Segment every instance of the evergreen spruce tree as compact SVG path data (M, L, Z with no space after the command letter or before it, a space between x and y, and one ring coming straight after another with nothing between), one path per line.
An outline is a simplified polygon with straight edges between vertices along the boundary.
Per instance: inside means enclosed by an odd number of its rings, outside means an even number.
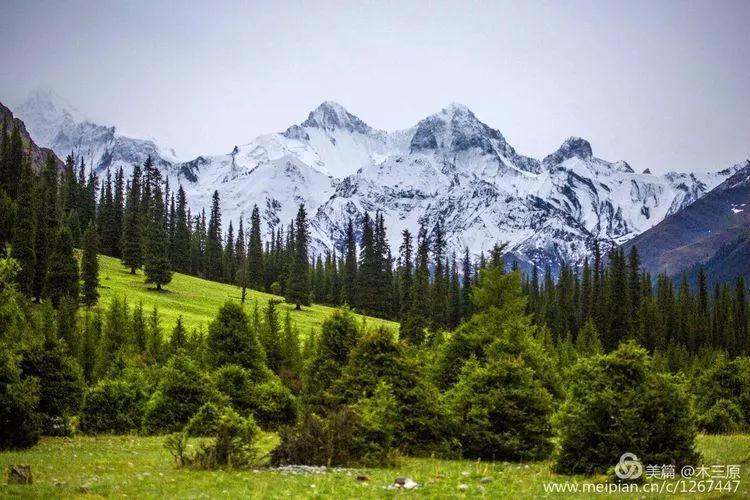
M588 319L592 318L592 275L588 257L584 261L581 282L581 294L579 306L580 311L578 320L580 324L584 324Z
M205 275L207 279L214 280L220 280L222 275L221 262L222 247L221 218L220 204L218 191L214 191L206 238L205 251Z
M730 354L742 355L746 356L750 354L750 337L748 334L748 310L746 290L746 285L743 276L739 276L736 281L734 306L733 313L733 324L735 341L736 343L734 351Z
M144 273L146 277L146 282L155 284L158 291L162 291L162 286L171 282L172 274L167 253L168 249L168 240L166 228L164 223L163 204L160 187L160 176L158 170L152 169L149 175L150 183L149 192L153 192L147 218L147 225L145 246Z
M411 307L404 320L401 324L400 333L400 338L415 345L423 343L425 339L425 329L428 324L428 317L430 308L429 297L429 251L430 247L426 229L423 224L420 229L417 241L416 267L411 296Z
M444 266L445 240L441 222L439 220L433 231L433 243L432 247L433 261L435 265L433 283L430 296L430 313L431 325L433 329L437 329L444 328L447 324L446 311L447 313L447 293L448 289L447 284L446 271Z
M222 264L223 270L223 278L226 283L234 283L236 274L234 250L235 250L234 235L234 228L231 220L230 219L225 246L223 252L223 260Z
M141 206L141 171L139 166L135 164L127 195L123 219L123 226L121 240L122 262L125 266L130 268L130 273L134 275L136 271L143 263L143 251L144 243L142 239L142 233L144 222L143 212Z
M116 210L114 203L114 194L112 181L110 171L107 170L104 184L102 188L99 206L97 216L97 223L100 233L100 249L103 254L110 256L115 256L119 246L119 241L122 234L116 226L115 216Z
M399 271L401 298L400 303L399 319L403 321L406 317L412 306L413 278L413 243L411 234L406 228L402 232L402 242L400 246L400 267Z
M159 363L163 361L164 357L163 335L157 306L155 303L148 318L147 325L147 348L148 358L155 363Z
M257 205L254 205L251 216L251 223L247 253L247 258L248 286L253 289L258 290L263 290L264 284L264 264L259 211Z
M12 243L12 258L18 262L20 268L16 275L16 281L20 292L28 296L32 296L34 288L36 255L34 246L36 230L34 208L35 204L34 185L34 176L28 156L24 160L23 171L18 189L18 198L17 203L18 209Z
M60 196L62 206L63 214L68 215L78 208L80 190L77 181L77 176L75 170L76 164L74 156L71 154L66 157L64 166L60 188L61 192Z
M353 222L350 218L347 225L345 241L346 246L345 251L345 259L342 271L342 303L346 304L350 306L355 306L357 302L356 292L357 282L357 254L356 241Z
M35 271L33 283L33 296L39 300L42 298L46 278L51 245L55 240L55 234L59 226L59 219L57 209L57 169L53 156L49 154L44 166L36 195L37 204L36 208L35 239Z
M71 234L66 225L62 225L57 232L51 252L44 287L44 295L50 299L56 308L62 298L67 298L77 303L79 292L79 279L78 266L73 253L73 243Z
M3 151L0 174L0 188L6 192L11 199L16 199L21 178L23 159L23 145L18 124L14 125L9 137L3 141L5 151ZM6 136L4 131L3 136Z
M470 293L471 293L472 277L471 261L468 247L466 247L462 264L463 269L463 273L461 291L461 318L467 318L471 315L472 311ZM534 267L534 271L536 272L536 267Z
M606 351L614 350L620 342L629 338L630 332L630 306L629 302L630 294L628 284L624 252L615 248L610 253L610 268L607 283L607 302L609 326L601 339Z
M189 225L190 223L187 208L186 194L181 184L178 189L175 209L174 236L172 250L171 260L175 270L179 272L186 273L190 273L190 252L191 238Z
M270 299L267 304L264 313L263 323L261 329L260 339L266 354L267 363L269 368L278 374L284 364L284 356L283 347L276 303L274 299Z
M246 259L246 253L245 236L243 219L241 216L235 245L234 253L235 261L235 267L237 271L236 281L239 285L243 280L242 274L244 271L244 267Z
M148 351L148 334L143 309L143 303L139 302L134 308L133 311L131 325L131 343L135 348L136 352L142 355L146 355Z
M638 321L640 310L642 293L640 275L640 259L638 253L637 246L632 246L629 252L628 259L628 279L630 316L631 326L631 338L634 338L638 329Z
M451 330L456 328L461 321L462 311L462 305L460 285L455 252L454 251L451 258L449 276L450 276L448 306L448 326ZM446 271L448 271L448 265L446 265Z
M112 233L112 242L111 247L112 255L119 258L122 254L121 247L121 236L123 231L124 215L124 192L125 186L124 173L121 166L116 173L115 180L113 187L113 196L111 212L111 218L113 226Z
M296 374L300 374L302 367L302 357L300 351L300 347L299 334L297 328L292 324L290 312L287 310L284 320L282 345L283 357L283 367Z
M602 347L594 321L590 318L586 320L586 321L578 334L576 341L576 349L579 355L587 357L602 353Z
M697 308L695 321L696 339L696 343L698 347L712 345L710 326L710 318L707 279L705 271L701 265L698 272L698 285Z
M81 264L81 276L83 283L82 290L82 302L87 306L91 306L95 304L99 297L98 287L99 283L98 272L99 274L98 253L98 234L92 221L84 234L82 261Z
M357 301L356 305L363 313L372 315L377 313L381 308L380 301L382 297L378 288L379 282L379 274L380 270L377 253L373 224L368 213L365 213L362 224L362 236L357 277L357 289L356 293Z
M294 225L294 243L290 272L287 279L286 294L285 298L287 302L295 304L295 309L300 310L302 305L309 305L310 301L309 265L308 258L309 231L306 211L304 205L300 205Z
M177 354L180 349L185 349L187 342L187 334L184 326L182 320L181 314L177 319L177 320L171 334L169 344L169 351L173 354Z

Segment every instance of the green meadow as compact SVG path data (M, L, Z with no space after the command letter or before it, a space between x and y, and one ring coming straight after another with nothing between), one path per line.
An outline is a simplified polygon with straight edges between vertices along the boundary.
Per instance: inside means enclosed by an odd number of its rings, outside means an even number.
M174 272L172 281L160 293L151 285L145 284L142 270L132 275L115 257L99 256L100 304L105 307L116 297L126 297L131 307L142 301L145 314L149 314L155 304L165 333L170 331L180 315L188 331L195 329L205 330L216 314L219 308L227 301L241 301L241 289L237 286L214 282ZM334 309L327 306L313 305L298 311L291 305L284 303L283 297L248 289L245 308L249 313L256 302L262 308L272 299L283 302L278 305L281 320L289 310L293 322L298 328L302 336L319 327ZM396 330L399 326L395 322L369 317L359 316L367 325L374 326L382 325Z
M314 475L294 475L259 466L250 470L218 470L206 471L175 467L163 445L163 437L121 436L78 436L71 438L44 438L33 448L25 451L0 453L0 466L5 470L9 464L31 464L34 485L0 486L0 497L40 498L94 498L107 497L130 498L291 498L315 497L347 499L401 496L425 498L540 498L586 497L581 495L545 492L545 483L606 483L607 477L562 476L552 473L550 461L525 463L489 462L424 458L405 458L394 468L368 469L347 469ZM730 464L741 465L741 481L737 492L730 494L721 492L670 495L663 498L750 498L750 435L701 436L697 442L705 465ZM406 476L420 484L411 491L395 491L388 488L398 476ZM264 434L261 444L263 451L269 451L277 441L275 434ZM659 498L659 495L612 494L598 496L626 498ZM362 475L368 480L357 480Z

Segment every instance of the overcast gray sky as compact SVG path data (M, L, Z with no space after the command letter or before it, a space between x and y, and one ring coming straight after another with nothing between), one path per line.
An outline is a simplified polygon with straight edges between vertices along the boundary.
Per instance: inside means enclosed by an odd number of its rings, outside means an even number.
M424 1L377 2L199 1L0 1L0 102L19 103L34 87L52 88L86 115L103 124L114 124L130 135L157 138L161 144L175 147L180 157L225 152L261 133L279 131L306 118L308 112L323 100L336 100L374 127L390 130L409 127L453 100L467 105L486 123L500 130L520 153L540 158L556 149L565 138L574 135L590 139L595 155L610 160L626 159L635 169L704 171L720 169L750 156L750 1L582 1L446 2Z

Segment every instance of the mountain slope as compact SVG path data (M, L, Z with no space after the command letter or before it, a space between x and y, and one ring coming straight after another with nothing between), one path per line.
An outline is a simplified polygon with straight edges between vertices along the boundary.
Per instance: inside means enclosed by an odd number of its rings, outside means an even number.
M99 174L109 168L116 169L122 166L126 174L130 174L133 165L143 163L150 155L156 164L166 171L170 171L176 161L173 152L164 152L151 140L128 138L119 134L114 126L105 126L93 123L82 116L69 104L54 93L49 91L36 90L16 111L26 124L31 135L40 145L52 149L62 158L72 153L77 157L82 159Z
M653 273L662 272L673 275L682 271L696 264L709 261L723 247L745 238L750 230L750 178L750 159L731 168L732 175L713 190L689 206L667 218L657 225L623 245L627 251L632 245L638 248L644 268ZM717 270L721 270L721 265L716 263Z
M12 128L18 126L24 149L24 150L31 154L32 167L37 171L41 171L48 155L53 155L58 168L62 168L63 163L51 149L39 147L32 138L28 131L24 122L20 119L15 117L12 111L0 102L0 121L7 129L7 134L14 129Z
M313 253L341 248L344 230L349 219L360 221L366 212L383 212L392 249L396 253L403 228L415 232L422 222L431 234L440 220L444 228L449 251L462 252L467 245L474 255L507 241L511 254L523 263L557 267L563 263L579 263L598 239L606 246L622 243L694 202L730 175L730 171L699 176L676 172L661 176L636 172L625 162L610 162L594 157L591 145L582 138L570 138L542 161L518 154L499 131L483 123L467 107L454 103L405 130L390 132L375 129L337 103L325 102L312 111L305 120L278 133L259 136L247 144L236 146L227 154L201 156L189 162L178 162L154 143L119 136L114 129L84 121L51 95L37 92L18 111L29 120L31 133L58 152L75 150L100 170L122 165L128 174L133 165L152 155L172 184L183 183L193 212L209 206L211 194L218 189L225 219L247 218L254 204L259 205L266 233L291 220L302 202L310 213Z

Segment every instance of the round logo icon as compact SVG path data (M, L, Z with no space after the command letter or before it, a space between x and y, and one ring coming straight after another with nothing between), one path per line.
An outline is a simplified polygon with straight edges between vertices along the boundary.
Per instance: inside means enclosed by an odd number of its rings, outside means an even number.
M635 454L627 452L620 456L619 462L615 467L615 473L617 477L624 480L631 479L637 479L643 474L643 466Z

